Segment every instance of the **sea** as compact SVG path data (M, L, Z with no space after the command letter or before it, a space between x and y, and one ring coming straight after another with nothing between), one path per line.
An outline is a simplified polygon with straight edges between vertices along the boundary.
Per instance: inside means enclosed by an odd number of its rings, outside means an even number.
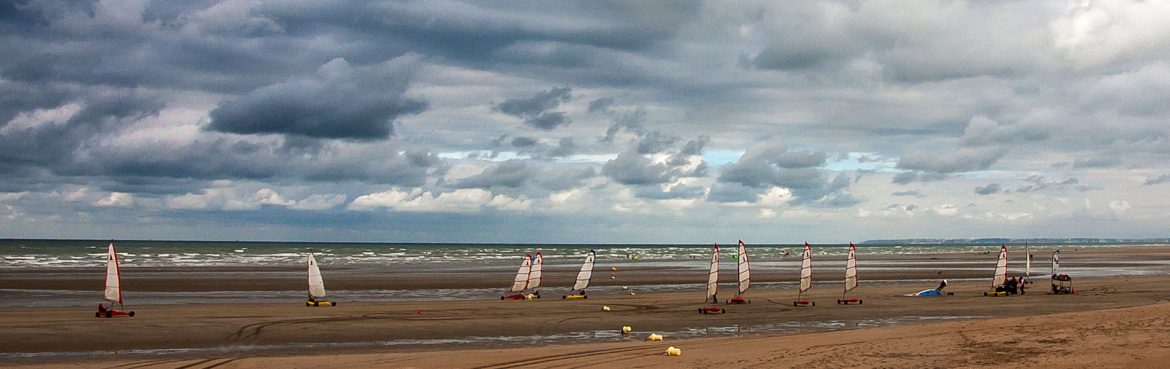
M709 265L712 245L646 244L597 245L593 244L363 243L204 241L2 239L0 245L0 273L44 270L69 274L103 268L108 243L115 242L123 270L157 268L214 267L245 268L252 266L279 270L266 272L298 276L310 249L322 266L343 269L344 273L372 275L384 270L407 271L480 270L493 273L512 273L523 255L541 251L546 269L574 270L590 250L596 251L598 266L627 270L631 268L663 268L705 270ZM258 293L254 291L164 292L123 291L127 299L152 304L189 304L249 301L261 303L286 301L304 294L300 286L290 286L289 290ZM336 299L354 301L380 301L410 299L450 300L496 298L503 286L497 289L476 289L331 291ZM858 253L871 258L909 256L920 254L996 254L1000 244L980 243L948 243L941 244L858 244ZM79 289L45 290L0 288L0 307L19 306L75 306L96 301L101 292ZM753 270L798 270L803 244L748 244ZM1092 267L1067 266L1063 271L1083 276L1160 274L1170 272L1170 265L1163 261L1129 262L1106 268L1109 260L1097 260ZM813 257L818 267L842 268L849 244L813 245ZM1167 246L1167 243L1115 243L1046 243L1030 245L1033 250L1122 248L1140 246ZM945 269L945 261L916 260L894 262L869 262L859 267L862 271L906 267L906 263L934 263ZM637 286L641 292L696 290L696 284ZM720 244L724 268L734 268L736 242ZM753 288L785 288L791 281L760 285L753 284ZM924 285L936 282L923 280Z

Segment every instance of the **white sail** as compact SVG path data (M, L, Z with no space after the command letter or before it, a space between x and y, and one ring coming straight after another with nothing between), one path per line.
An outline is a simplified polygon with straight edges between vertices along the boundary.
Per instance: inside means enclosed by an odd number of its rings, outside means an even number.
M714 246L712 255L711 264L707 286L707 298L710 298L716 294L717 290L719 266L719 249L717 243Z
M527 287L529 279L529 275L531 271L532 259L531 255L526 254L518 271L514 279L514 282L510 290L512 292L519 292L525 290Z
M1026 259L1025 272L1025 276L1030 277L1031 271L1031 267L1032 255L1028 246L1026 245L1025 253Z
M801 270L800 291L801 292L807 291L811 287L812 277L811 254L811 246L806 241Z
M322 275L313 253L310 251L307 261L308 267L308 292L311 297L316 298L321 298L326 296Z
M122 304L122 295L120 287L120 270L118 260L118 256L115 250L114 243L110 242L108 249L106 275L106 280L104 292L104 297L108 300Z
M1053 251L1052 260L1052 276L1054 277L1059 274L1060 254L1060 250Z
M542 278L542 274L543 260L541 252L537 252L533 260L529 276L527 288L535 290L537 288L541 285Z
M1004 284L1006 280L1007 266L1007 249L1006 245L1001 245L1001 248L995 271L992 287L999 286Z
M594 266L594 262L596 253L592 249L586 256L585 260L580 270L575 283L572 289L578 291L583 290L588 287Z
M750 286L750 265L745 245L743 241L739 239L738 250L738 293L743 294Z
M846 264L844 284L844 291L847 292L857 287L858 283L856 264L856 250L855 246L851 241Z

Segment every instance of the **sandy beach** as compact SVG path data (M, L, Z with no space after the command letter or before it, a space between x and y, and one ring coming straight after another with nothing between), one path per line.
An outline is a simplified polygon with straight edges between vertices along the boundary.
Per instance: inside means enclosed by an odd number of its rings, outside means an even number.
M1170 355L1170 335L1165 318L1170 312L1170 275L1075 278L1076 295L1047 295L1047 279L1039 277L1025 296L983 297L988 281L957 279L946 290L954 296L927 298L901 296L933 286L897 278L914 271L863 274L863 285L849 295L865 299L863 305L836 305L841 293L837 270L825 271L807 296L818 303L815 307L792 307L795 290L760 288L748 292L751 304L725 306L727 314L699 315L703 292L676 293L592 294L588 300L561 300L564 288L543 287L544 298L533 301L474 300L361 302L343 300L334 308L306 308L296 299L284 304L193 304L171 305L132 304L136 318L96 319L91 306L7 309L0 325L11 338L0 350L5 365L37 367L205 368L258 367L734 367L995 367L1076 366L1133 367L1154 366ZM1160 249L1125 250L1112 257L1118 263L1165 261L1169 253ZM72 277L51 278L36 272L9 272L5 282L35 279L47 287L68 285ZM623 274L622 282L635 286L669 279L661 270ZM127 284L159 289L183 289L169 279L127 279ZM444 277L432 276L426 286L459 286L471 277L456 273ZM979 266L989 264L983 257L964 255L920 256L962 259ZM354 282L336 272L335 283L378 283L375 278L359 277ZM682 349L682 357L662 356L668 345ZM651 332L664 335L664 342L645 342ZM627 337L618 332L625 324L634 329ZM924 281L933 274L919 269Z

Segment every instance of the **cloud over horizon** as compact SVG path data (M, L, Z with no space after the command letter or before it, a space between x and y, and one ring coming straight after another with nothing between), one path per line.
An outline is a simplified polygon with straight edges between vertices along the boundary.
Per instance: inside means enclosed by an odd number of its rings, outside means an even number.
M0 4L0 213L0 232L10 237L195 238L350 241L699 243L742 238L764 243L934 237L1164 237L1170 142L1170 39L1170 5L1157 2L904 2L800 2L796 1L635 3L313 2L292 6L276 1L44 1Z

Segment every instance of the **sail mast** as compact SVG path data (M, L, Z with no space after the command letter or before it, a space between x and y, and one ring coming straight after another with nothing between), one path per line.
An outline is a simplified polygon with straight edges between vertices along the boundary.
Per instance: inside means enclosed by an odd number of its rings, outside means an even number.
M806 291L811 288L812 277L811 254L811 245L805 241L805 248L802 262L801 271L800 287L798 295Z
M714 244L713 251L711 260L711 264L707 286L707 294L706 298L709 299L717 293L717 287L719 267L718 265L719 261L719 248L717 243Z
M857 287L858 281L856 266L856 249L854 243L850 242L845 272L844 289L843 294Z
M522 261L522 263L514 279L514 282L510 290L512 292L519 292L525 290L527 287L529 276L531 269L532 258L530 254L526 254Z
M1006 245L1001 245L1001 248L994 275L992 287L1001 286L1006 282L1007 264L1007 249Z
M738 294L741 295L750 287L750 265L745 244L742 240L739 240L738 247Z
M577 277L575 285L573 286L573 290L581 291L587 288L590 282L591 276L594 266L594 262L596 254L594 250L590 250L586 257Z
M1060 255L1060 249L1054 251L1052 255L1052 267L1051 265L1053 279L1059 273Z
M308 291L310 296L314 298L321 298L326 296L326 292L324 287L323 278L319 266L311 249L310 249L307 261L308 267Z
M1030 249L1026 241L1025 246L1025 254L1026 258L1025 275L1026 277L1030 278L1031 268L1032 254L1030 253Z
M119 304L123 304L122 293L120 286L120 270L118 256L115 250L114 243L111 241L108 247L106 281L104 293L104 297Z
M542 278L542 274L543 258L541 252L537 252L533 260L528 280L528 284L527 288L535 290L537 288L541 285Z

